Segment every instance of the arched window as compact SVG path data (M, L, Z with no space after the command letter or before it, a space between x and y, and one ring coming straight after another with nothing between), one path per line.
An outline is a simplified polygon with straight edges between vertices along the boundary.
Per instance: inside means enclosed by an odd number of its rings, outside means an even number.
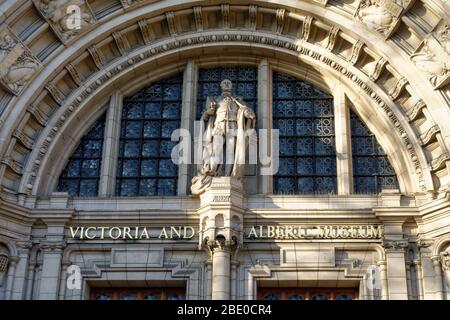
M394 189L398 188L398 182L394 171L385 153L377 141L375 137L354 111L350 111L351 123L351 130L353 173L354 192L358 194L373 194L381 192L382 189Z
M61 192L67 192L72 196L96 196L98 193L98 187L100 176L100 169L102 161L102 155L105 125L105 115L102 115L95 123L88 133L82 137L80 143L75 151L71 156L64 170L60 176L57 190Z
M274 72L273 77L273 129L279 129L280 138L279 143L279 170L274 179L274 194L319 194L336 193L336 159L334 129L333 97L302 81L290 76Z
M177 143L171 140L171 133L180 127L182 90L182 73L155 83L124 99L121 127L120 144L116 185L116 194L122 196L140 196L177 195L178 167L171 161L171 150Z

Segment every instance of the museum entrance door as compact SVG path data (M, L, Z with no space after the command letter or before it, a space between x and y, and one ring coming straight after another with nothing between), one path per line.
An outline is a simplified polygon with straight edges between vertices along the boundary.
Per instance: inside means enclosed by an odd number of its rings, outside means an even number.
M185 300L185 288L92 288L90 298L92 300Z
M296 288L289 287L267 288L262 287L258 289L258 299L261 300L353 300L358 299L358 292L357 288L322 288L318 287L310 288L306 287Z

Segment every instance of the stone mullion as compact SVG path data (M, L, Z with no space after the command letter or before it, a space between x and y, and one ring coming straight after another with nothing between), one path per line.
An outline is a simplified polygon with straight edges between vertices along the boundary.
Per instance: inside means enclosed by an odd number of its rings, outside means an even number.
M334 98L335 132L336 162L337 180L337 193L340 195L350 195L353 191L352 166L351 134L350 123L350 110L347 98L344 92L340 86L337 86L334 90L333 94Z
M113 196L115 192L115 187L117 168L120 134L121 117L123 102L123 97L121 91L117 91L111 96L106 118L103 151L99 189L99 196L104 197Z
M193 124L195 120L196 108L196 99L197 77L197 68L194 62L192 60L187 63L184 72L183 81L182 100L181 121L180 128L186 130L190 133L192 139L193 131ZM187 195L190 185L189 176L190 178L189 169L189 164L183 163L178 166L178 195ZM189 159L192 163L192 157L190 153ZM190 144L194 141L190 138ZM189 146L191 151L193 149Z
M258 68L258 91L257 124L259 129L266 129L267 137L267 149L269 154L272 158L272 162L273 164L272 143L272 110L271 106L272 94L272 84L271 77L272 79L271 69L267 59L264 59L260 61ZM259 192L263 194L269 194L273 193L273 175L265 175L261 174L262 166L259 162ZM259 139L262 139L261 135Z

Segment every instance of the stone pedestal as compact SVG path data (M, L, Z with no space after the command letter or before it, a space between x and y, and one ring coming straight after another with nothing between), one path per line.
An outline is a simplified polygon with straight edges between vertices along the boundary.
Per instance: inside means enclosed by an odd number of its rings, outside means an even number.
M201 205L199 210L200 220L200 225L199 248L207 250L212 261L212 300L225 300L230 299L231 293L230 291L231 257L237 253L239 247L243 242L243 215L244 195L242 182L234 177L214 177L209 187L200 196Z

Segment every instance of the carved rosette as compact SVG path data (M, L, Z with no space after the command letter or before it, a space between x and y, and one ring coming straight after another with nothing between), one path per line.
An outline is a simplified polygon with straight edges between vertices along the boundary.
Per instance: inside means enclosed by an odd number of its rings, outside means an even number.
M42 67L37 58L33 56L31 52L10 29L6 28L0 30L0 83L4 89L15 95L19 95Z
M399 22L401 15L406 7L408 7L411 2L410 0L403 0L400 5L398 1L390 0L361 0L358 6L355 14L355 18L381 34L387 39L395 30Z
M79 34L86 32L96 21L95 16L86 0L33 0L33 3L55 33L63 43L67 43Z
M415 63L416 67L424 73L429 79L434 88L438 89L443 87L450 83L450 25L446 23L442 20L436 27L434 31L426 36L413 55L411 55L411 60Z

